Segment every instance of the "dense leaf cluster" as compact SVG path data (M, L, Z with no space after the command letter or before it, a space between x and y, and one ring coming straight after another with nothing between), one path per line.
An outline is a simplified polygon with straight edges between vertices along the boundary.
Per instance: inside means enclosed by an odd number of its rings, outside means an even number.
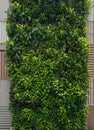
M10 8L8 12L7 29L9 40L6 44L7 48L7 59L9 76L11 80L12 85L11 86L10 99L11 97L11 107L13 122L12 121L13 130L82 130L85 128L86 124L87 111L86 106L86 101L88 90L88 71L87 67L88 63L88 43L85 37L86 32L85 31L86 19L88 12L89 4L89 0L66 0L47 0L10 0Z

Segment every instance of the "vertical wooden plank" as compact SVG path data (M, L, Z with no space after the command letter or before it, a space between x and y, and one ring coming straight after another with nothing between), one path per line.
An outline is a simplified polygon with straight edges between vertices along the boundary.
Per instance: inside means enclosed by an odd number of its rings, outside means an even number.
M10 130L11 126L11 116L10 112L8 108L10 102L9 98L10 84L9 80L0 80L0 130Z
M6 52L4 52L4 58L5 62L5 66L4 70L5 68L5 74L4 72L5 78L6 80L8 77L7 69L6 58Z
M94 78L90 78L90 83L89 96L87 100L89 100L86 102L90 105L94 105Z
M0 43L4 43L7 39L7 35L6 26L6 22L4 21L0 21Z
M1 57L1 50L0 53L0 80L1 78L1 66L2 62Z
M5 61L4 65L5 63L4 71L5 69L5 73L4 76L5 74L5 79L8 79L7 69L6 60L5 51L4 54L4 63Z
M89 90L89 106L91 103L91 87ZM91 82L92 80L90 78L90 87L92 83Z
M88 27L87 36L89 40L90 43L93 44L94 44L94 21L88 21L88 25L87 23Z
M4 55L4 51L2 51L2 69L1 67L2 71L1 69L2 73L2 79L5 78L4 73L5 69L4 71L5 65L5 63L4 58L5 60Z
M6 66L6 60L5 53L5 49L4 51L0 51L0 79L7 79L8 78Z
M93 80L93 96L92 94L93 98L93 106L94 104L94 77Z
M0 24L0 44L2 40L1 39L1 21Z
M91 79L91 89L90 87L91 91L90 95L91 99L90 104L93 105L93 79Z
M92 33L91 37L92 35L92 39L91 43L94 44L94 21L92 21Z

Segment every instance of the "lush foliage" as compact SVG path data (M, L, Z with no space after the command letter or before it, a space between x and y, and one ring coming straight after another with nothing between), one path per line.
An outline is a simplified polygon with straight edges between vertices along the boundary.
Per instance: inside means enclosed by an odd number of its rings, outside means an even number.
M10 108L12 112L13 123L12 121L13 130L83 130L86 125L86 119L87 115L86 100L89 86L88 83L88 71L87 67L88 63L88 43L85 37L86 30L85 28L89 5L89 0L66 0L47 0L10 0L10 8L8 12L7 29L9 40L6 44L7 48L7 59L9 76L11 80L12 85L10 94L11 100Z

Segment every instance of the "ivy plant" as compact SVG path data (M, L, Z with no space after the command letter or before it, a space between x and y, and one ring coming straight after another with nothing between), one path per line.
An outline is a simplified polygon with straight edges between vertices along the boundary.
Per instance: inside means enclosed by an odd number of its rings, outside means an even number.
M90 5L88 0L66 0L47 0L10 0L10 7L8 11L7 26L7 31L9 39L6 43L7 68L8 68L9 77L11 81L10 98L11 102L10 105L10 109L12 113L12 124L13 130L84 130L86 127L87 109L86 102L89 86L88 63L88 41L86 37L86 24L89 6Z

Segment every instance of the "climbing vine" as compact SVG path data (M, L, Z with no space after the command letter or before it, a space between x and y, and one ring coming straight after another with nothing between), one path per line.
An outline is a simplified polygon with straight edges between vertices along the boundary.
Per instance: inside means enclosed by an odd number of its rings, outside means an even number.
M10 7L8 12L7 25L7 30L9 39L6 44L7 61L7 65L9 76L11 83L10 97L11 101L10 106L13 121L12 122L13 130L84 130L86 126L87 111L86 102L89 85L88 66L88 42L86 38L86 20L88 14L89 2L88 0L66 0L48 0L10 0Z

